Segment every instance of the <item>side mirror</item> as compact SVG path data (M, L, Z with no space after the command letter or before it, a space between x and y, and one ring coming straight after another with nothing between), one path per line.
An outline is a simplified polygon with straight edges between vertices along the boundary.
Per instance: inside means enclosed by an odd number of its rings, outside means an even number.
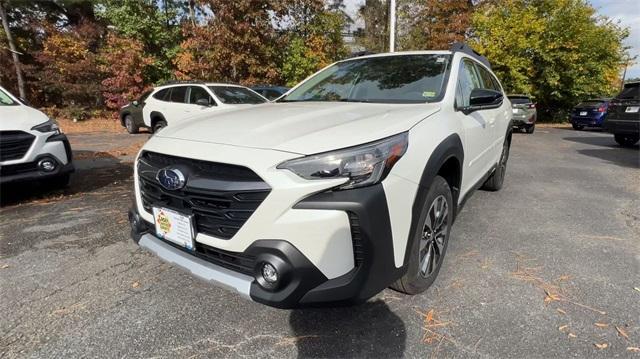
M210 103L208 99L203 98L196 100L196 104L200 106L204 106L209 107L210 105Z
M469 105L461 110L466 113L464 114L468 114L475 111L487 109L497 108L501 106L503 102L504 95L499 91L488 89L475 88L477 89L473 89L470 95L470 101Z
M137 107L138 105L139 107L139 102L136 100L135 99L132 103L132 105Z
M23 103L25 105L31 107L31 103L25 99L21 97L17 97L19 101Z

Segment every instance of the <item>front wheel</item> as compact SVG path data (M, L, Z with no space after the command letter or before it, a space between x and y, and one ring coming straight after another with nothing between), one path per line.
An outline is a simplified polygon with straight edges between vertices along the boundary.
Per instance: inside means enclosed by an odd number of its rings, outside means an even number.
M580 131L581 130L585 127L584 126L573 124L572 125L573 129L576 130Z
M435 280L442 265L446 251L453 219L453 201L450 187L444 178L436 176L427 194L417 225L411 248L408 248L409 252L408 268L406 274L391 285L392 289L408 294L418 294L429 288Z
M639 135L630 135L618 134L614 134L614 138L616 142L622 146L626 147L630 147L633 146L639 141L640 137Z
M525 129L526 133L529 134L533 134L535 130L535 124L531 124L533 125L528 125Z
M167 125L166 121L160 120L161 121L157 121L153 126L153 133L156 133L160 132L163 128L167 126Z

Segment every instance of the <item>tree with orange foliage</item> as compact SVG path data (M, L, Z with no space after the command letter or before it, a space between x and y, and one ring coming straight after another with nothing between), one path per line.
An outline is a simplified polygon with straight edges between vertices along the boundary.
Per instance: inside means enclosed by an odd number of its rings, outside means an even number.
M122 37L115 34L109 34L106 45L101 51L99 59L101 63L100 68L106 78L101 81L102 89L102 94L105 101L105 105L110 109L118 109L125 104L142 93L149 87L148 83L145 79L145 70L154 62L153 58L145 55L144 47L141 41L134 39Z

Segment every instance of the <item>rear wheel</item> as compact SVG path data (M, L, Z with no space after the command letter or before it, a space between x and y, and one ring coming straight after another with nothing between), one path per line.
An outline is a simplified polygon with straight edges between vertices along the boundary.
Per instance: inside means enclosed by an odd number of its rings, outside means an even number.
M640 137L639 135L632 135L618 134L614 134L614 138L616 142L622 146L629 147L633 146L639 141Z
M526 133L530 134L534 133L535 129L535 124L530 124L532 125L528 125L525 129Z
M417 294L423 292L432 285L436 278L442 265L446 251L453 219L453 201L450 187L444 178L436 176L427 194L415 232L412 246L409 250L408 270L404 276L391 285L392 289L408 294Z
M490 191L497 191L501 189L503 185L504 179L506 172L507 163L509 155L510 145L508 141L509 140L505 140L500 160L495 170L483 185L482 189Z
M578 130L578 131L583 129L584 127L584 126L573 124L572 125L572 126L574 130Z
M155 123L153 126L153 132L156 133L160 131L165 127L167 126L167 125L166 121L162 120L160 120L156 122Z
M135 134L139 132L139 128L135 123L131 115L126 115L124 121L127 132L131 134Z

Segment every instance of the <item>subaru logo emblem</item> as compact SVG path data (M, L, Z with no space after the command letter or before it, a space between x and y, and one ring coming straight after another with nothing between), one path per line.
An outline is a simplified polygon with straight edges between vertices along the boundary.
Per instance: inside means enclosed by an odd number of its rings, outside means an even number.
M177 190L183 188L186 182L184 174L180 170L173 168L168 167L158 171L156 177L157 181L167 190Z

